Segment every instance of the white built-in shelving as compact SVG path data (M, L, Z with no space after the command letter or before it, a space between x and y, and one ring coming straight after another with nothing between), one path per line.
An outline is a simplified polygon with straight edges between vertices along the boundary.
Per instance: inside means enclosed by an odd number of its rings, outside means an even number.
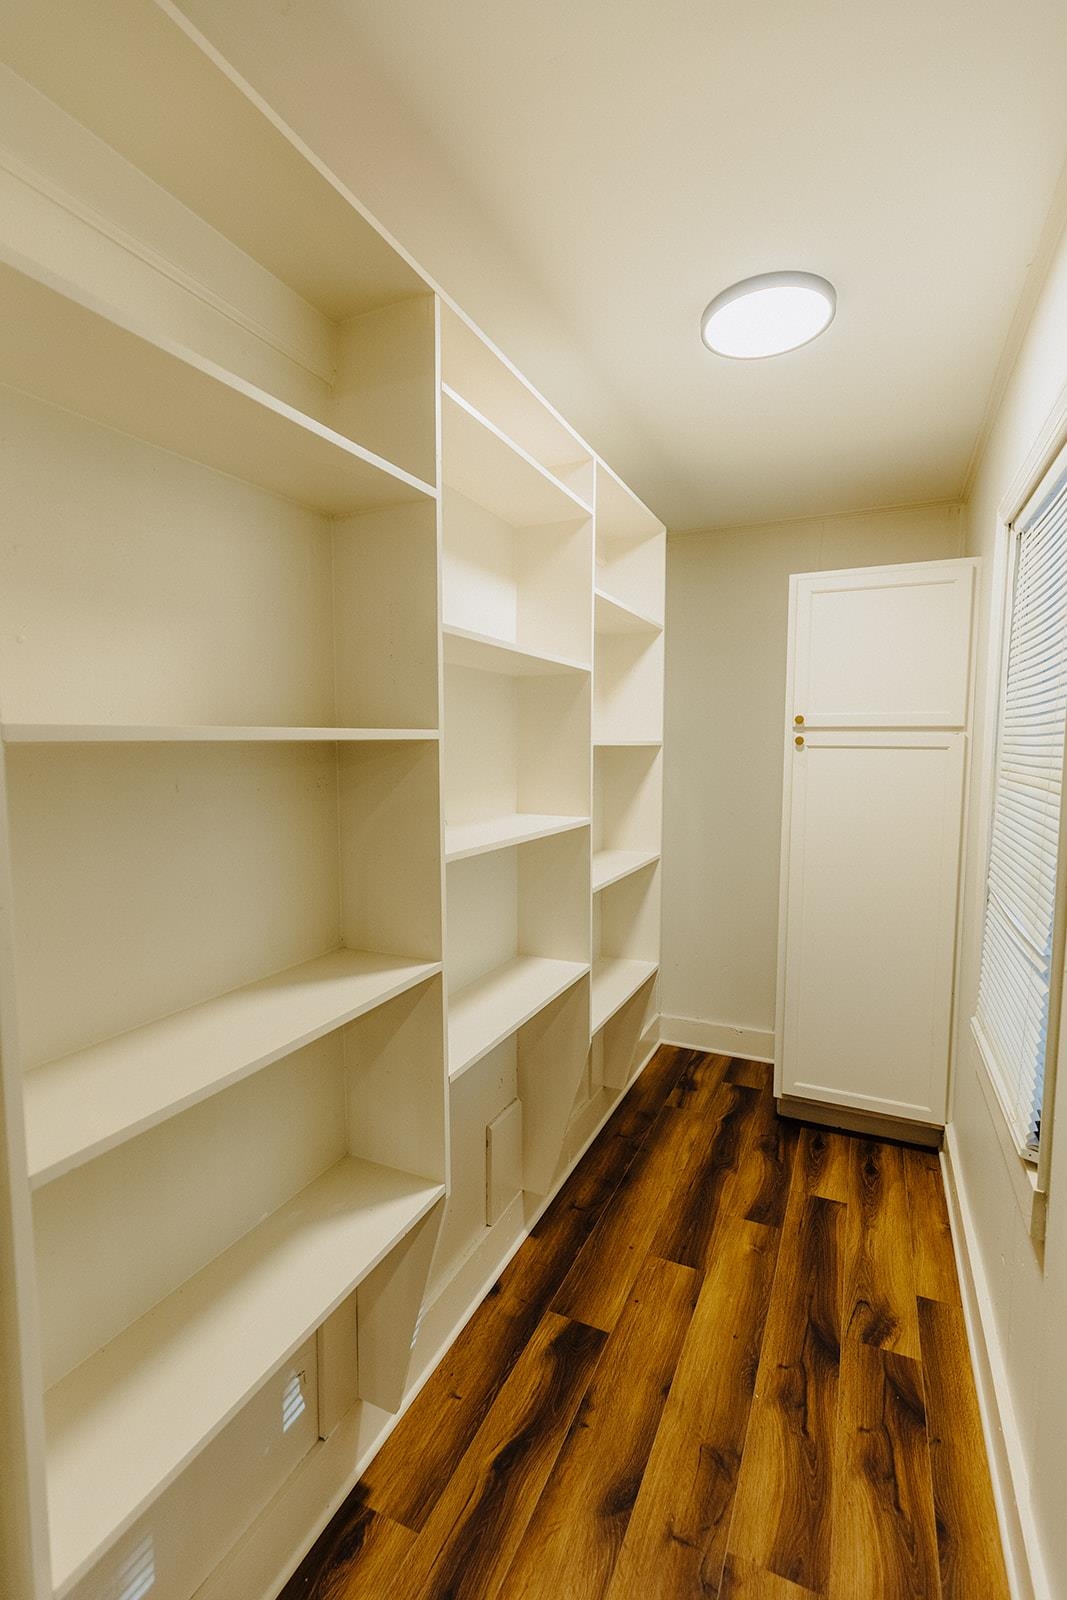
M434 964L341 950L42 1065L27 1074L24 1085L28 1169L32 1185L44 1183L191 1106L406 991L441 969Z
M587 963L524 956L512 958L451 996L449 1011L450 1074L454 1079L473 1066L497 1045L510 1036L590 970Z
M168 0L16 0L7 10L0 68L0 436L7 524L0 597L0 1123L9 1130L0 1183L15 1267L0 1324L0 1521L17 1536L0 1550L0 1590L24 1600L94 1600L149 1581L174 1600L252 1592L233 1576L241 1536L285 1562L309 1540L320 1504L339 1500L405 1400L445 1336L527 1227L529 1195L546 1195L647 1057L657 1034L664 530L559 415L427 279ZM489 1125L509 1129L513 1159L494 1168L492 1227L486 1224ZM238 1486L221 1508L217 1480Z
M448 862L456 861L563 833L589 825L590 818L534 813L516 813L492 817L468 823L445 826L445 857Z
M8 724L0 725L0 739L9 744L213 743L363 743L436 741L440 736L437 729L310 727L171 726L144 724Z
M659 858L659 851L650 850L602 849L594 852L592 867L592 886L594 894L631 874L656 863Z
M597 958L593 968L592 983L592 1023L594 1032L598 1032L611 1017L657 972L656 961L631 960L604 956Z
M79 1578L98 1555L215 1435L263 1380L358 1286L443 1195L445 1186L351 1157L337 1164L57 1383L46 1396L54 1581L60 1589Z
M597 588L595 595L595 626L597 632L603 634L658 633L662 631L663 624L612 597L601 588Z
M478 670L503 673L509 676L534 676L553 675L566 671L590 672L589 665L554 654L524 648L514 643L452 626L444 628L444 657L446 664L471 667Z

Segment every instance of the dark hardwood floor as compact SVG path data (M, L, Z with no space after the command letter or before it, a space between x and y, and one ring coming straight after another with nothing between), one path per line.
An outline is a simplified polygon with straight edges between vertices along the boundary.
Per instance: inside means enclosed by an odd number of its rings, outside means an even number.
M828 1600L1008 1600L937 1157L929 1152L782 1122L775 1115L768 1067L663 1046L634 1086L283 1593L282 1600Z

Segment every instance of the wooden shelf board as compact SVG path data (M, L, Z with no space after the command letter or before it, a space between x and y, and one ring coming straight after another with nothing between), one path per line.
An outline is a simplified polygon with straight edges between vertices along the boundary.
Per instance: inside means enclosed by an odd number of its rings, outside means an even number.
M605 634L658 633L663 631L663 624L649 616L634 609L601 588L595 590L595 631Z
M350 1157L337 1164L57 1384L47 1394L48 1467L53 1576L57 1591L69 1589L233 1416L237 1410L433 1206L445 1191L441 1184Z
M592 863L592 891L595 893L628 876L659 861L659 851L603 850L594 853Z
M524 956L509 961L450 998L448 1011L450 1078L454 1080L591 970L585 963Z
M592 969L592 1031L595 1035L658 969L656 962L597 956Z
M438 741L438 730L415 728L371 728L280 726L178 725L4 723L1 729L3 741L8 744L94 743L325 742L413 742Z
M63 18L63 50L56 49L56 8L23 1L5 12L4 57L10 66L152 179L335 321L427 291L428 285L406 255L380 232L357 201L174 5L126 3L73 7ZM197 108L195 117L161 116L141 87L145 83L165 85L169 106ZM138 61L140 83L131 80L122 57Z
M557 675L566 672L591 672L590 664L557 655L536 651L512 642L445 624L444 629L444 659L448 664L518 676Z
M597 543L635 543L660 537L664 532L663 524L604 463L597 461Z
M441 969L439 964L341 949L27 1072L24 1084L28 1169L33 1186L40 1186L253 1073L429 978Z
M442 367L445 384L482 415L495 421L498 427L566 485L569 474L585 470L592 483L592 456L582 440L557 412L486 338L455 308L445 304L442 317ZM588 514L593 514L591 486L588 498L581 497Z
M591 818L549 814L515 813L471 823L448 825L445 829L445 860L452 862L566 832L589 825Z
M95 422L246 481L329 515L343 515L434 497L434 488L213 362L167 338L145 334L117 312L69 285L45 283L9 264L0 264L0 367L6 383Z
M595 748L638 748L657 749L662 747L662 739L615 739L594 737L593 744Z
M583 519L589 516L588 507L570 490L447 385L442 385L443 409L443 481L514 527L530 527Z

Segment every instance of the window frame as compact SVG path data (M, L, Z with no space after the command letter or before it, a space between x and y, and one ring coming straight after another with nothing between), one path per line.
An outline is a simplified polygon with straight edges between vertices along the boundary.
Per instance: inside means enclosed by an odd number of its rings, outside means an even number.
M992 590L984 727L989 733L980 768L980 873L975 888L980 897L977 923L974 1001L984 939L1001 721L1006 686L1016 572L1017 524L1029 507L1067 473L1067 393L1066 389L998 507ZM1056 1084L1060 1062L1067 1051L1067 1028L1062 1026L1067 970L1067 780L1060 818L1057 883L1057 912L1049 990L1049 1043L1042 1097L1041 1138L1036 1165L1021 1154L990 1063L980 1025L972 1009L969 1028L982 1066L978 1078L1006 1157L1010 1162L1021 1207L1027 1215L1031 1236L1038 1245L1044 1241L1052 1161Z

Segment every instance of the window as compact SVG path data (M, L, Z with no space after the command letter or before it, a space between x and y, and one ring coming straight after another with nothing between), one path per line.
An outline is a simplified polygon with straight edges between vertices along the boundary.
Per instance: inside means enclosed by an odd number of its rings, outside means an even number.
M988 1068L1021 1155L1038 1162L1047 1059L1054 1048L1059 998L1051 980L1063 965L1063 896L1057 894L1057 865L1060 847L1065 711L1067 704L1067 471L1062 460L1013 524L1009 637L996 746L992 824L976 1028Z

